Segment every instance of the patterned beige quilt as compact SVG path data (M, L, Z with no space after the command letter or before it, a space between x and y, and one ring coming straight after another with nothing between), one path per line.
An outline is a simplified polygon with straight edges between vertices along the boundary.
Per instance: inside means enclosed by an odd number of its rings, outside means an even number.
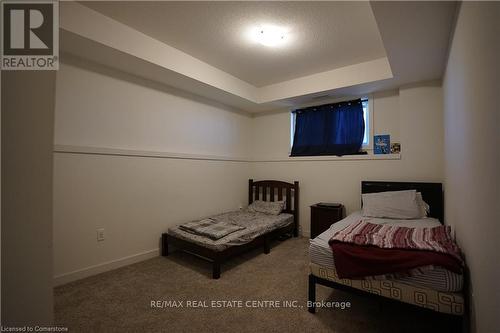
M222 222L239 226L244 227L244 229L231 233L226 236L219 239L215 240L188 232L184 230L177 225L168 229L168 234L173 236L196 244L216 251L222 251L231 246L241 245L249 242L259 236L280 228L284 227L293 223L293 214L282 213L278 215L273 215L245 210L240 211L233 211L209 217Z

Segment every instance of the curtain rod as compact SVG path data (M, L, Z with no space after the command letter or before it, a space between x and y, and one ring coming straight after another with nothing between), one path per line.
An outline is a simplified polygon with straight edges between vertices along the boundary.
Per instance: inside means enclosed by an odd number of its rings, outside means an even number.
M358 99L353 99L355 100L349 100L337 102L328 103L316 105L301 107L291 110L292 114L293 113L300 110L312 108L317 108L330 105L340 104L345 103L349 103L353 101L355 101ZM368 102L368 98L357 98L360 99L361 103L366 102Z

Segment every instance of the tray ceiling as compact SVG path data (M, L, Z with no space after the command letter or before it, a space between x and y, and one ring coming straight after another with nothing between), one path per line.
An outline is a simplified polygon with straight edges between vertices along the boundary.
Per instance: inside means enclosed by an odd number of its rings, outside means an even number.
M370 4L365 2L174 2L157 1L153 2L86 2L82 4L228 73L255 86L259 87L384 57L386 56L384 48ZM287 40L283 47L270 48L251 41L248 37L249 30L264 24L277 25L288 29Z
M442 78L457 4L449 1L419 2L310 2L273 2L158 1L148 2L117 1L101 2L85 1L81 2L60 2L61 51L63 56L69 54L211 99L237 109L249 112L260 112L333 97L356 96L415 82ZM281 47L269 48L248 39L248 30L266 24L278 25L288 31L285 42Z

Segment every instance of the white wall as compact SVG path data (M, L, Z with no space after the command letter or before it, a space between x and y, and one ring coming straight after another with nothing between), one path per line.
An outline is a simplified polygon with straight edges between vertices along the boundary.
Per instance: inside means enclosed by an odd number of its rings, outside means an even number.
M1 187L1 93L0 95L0 189ZM2 217L1 210L1 190L0 193L0 268L1 266L1 215ZM1 312L2 312L1 307L1 298L2 300L1 293L1 273L0 275L0 324L2 323ZM1 91L1 70L0 72L0 93Z
M57 88L55 138L55 144L132 149L221 156L243 156L248 155L249 117L233 112L226 107L196 96L121 72L74 58L65 55L65 61L57 75Z
M374 94L374 134L391 134L391 140L401 142L402 152L400 160L359 160L339 159L328 161L282 161L288 157L290 142L290 112L283 112L254 117L253 157L261 162L254 162L251 170L253 178L258 179L264 178L292 180L300 180L301 192L300 223L305 234L309 234L310 215L309 206L318 202L342 202L346 207L348 213L360 208L360 181L367 180L434 181L441 182L443 178L443 145L442 92L438 82L429 82L424 84L405 87L397 91L383 92Z
M49 325L53 324L52 255L52 159L54 116L55 71L4 71L2 75L2 122L2 171L2 208L1 243L3 247L1 252L2 326Z
M491 332L498 331L500 324L500 288L498 284L500 277L500 269L498 263L498 240L500 236L500 192L499 166L500 162L500 127L498 94L500 90L500 73L498 61L500 57L499 41L500 31L500 3L485 3L463 2L458 17L444 81L445 151L445 206L446 221L455 228L457 240L465 253L468 267L470 271L472 318L472 331L483 332Z
M246 157L249 153L250 117L231 111L220 105L119 72L66 56L57 75L55 145L103 147L149 151L189 154L189 159L62 153L54 153L54 274L58 284L158 254L160 236L169 226L205 215L235 209L247 202L248 163L198 158L200 154L227 157ZM97 243L96 228L105 228L105 241Z

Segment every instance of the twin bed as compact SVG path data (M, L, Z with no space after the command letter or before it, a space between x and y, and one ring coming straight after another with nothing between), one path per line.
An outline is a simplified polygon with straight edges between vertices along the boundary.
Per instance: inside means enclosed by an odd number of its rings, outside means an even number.
M371 277L351 279L347 278L340 278L335 266L335 254L329 243L334 234L347 227L365 219L360 212L355 212L344 219L334 224L327 230L310 241L309 305L308 309L310 313L315 313L316 295L316 284L322 285L342 290L380 296L450 315L457 319L457 325L462 326L461 320L465 311L464 288L464 276L441 267L437 266L430 267L409 276L404 275L385 278ZM441 183L379 182L362 181L362 193L374 193L390 191L415 190L421 193L423 200L431 207L427 217L419 219L403 219L369 218L369 222L378 225L395 225L413 228L431 227L441 226L443 219L443 195Z
M222 264L232 257L257 247L262 247L267 255L270 251L270 243L272 239L289 235L298 236L299 182L290 183L274 180L254 181L250 178L248 192L248 202L249 206L256 202L283 203L282 210L276 214L269 214L249 209L234 211L210 217L198 222L191 222L198 232L191 230L189 223L169 228L168 232L162 235L162 256L168 256L170 244L176 248L199 256L212 262L212 277L216 279L220 278ZM205 231L209 230L211 236L222 230L224 236L206 237L201 230ZM228 226L232 230L227 230Z

